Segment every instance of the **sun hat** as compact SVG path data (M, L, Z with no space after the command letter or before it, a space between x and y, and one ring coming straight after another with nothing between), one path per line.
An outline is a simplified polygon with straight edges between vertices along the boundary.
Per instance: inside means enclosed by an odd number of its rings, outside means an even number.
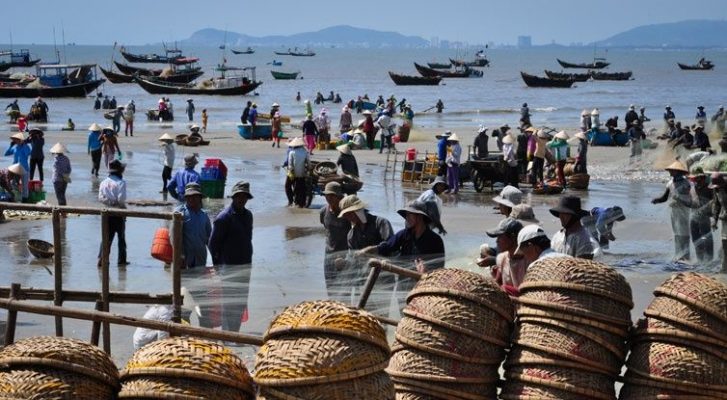
M697 109L704 109L704 106L700 106L702 105L698 106L697 105Z
M554 136L556 139L567 140L569 139L569 137L565 131L560 131Z
M459 138L456 133L449 136L447 137L447 141L454 141L459 142Z
M159 141L164 141L168 140L172 141L176 140L168 133L165 133L159 137L158 140Z
M304 146L304 141L300 137L296 137L292 139L288 144L289 147L299 147Z
M344 105L342 108L342 112L347 112L351 109L347 106L349 105Z
M362 201L355 195L351 194L353 195L348 195L342 198L339 204L340 211L338 217L342 219L346 213L357 211L366 208L366 204Z
M126 167L126 164L118 160L113 160L109 165L109 172L115 172L120 173L124 171Z
M514 186L508 185L503 188L499 195L493 198L493 201L511 208L518 204L522 203L523 192Z
M184 162L185 166L189 166L193 167L198 164L198 160L196 156L197 155L191 154L184 156Z
M372 115L372 112L369 110L365 110L361 113L364 115Z
M503 137L502 142L504 144L512 144L515 142L512 136L508 134Z
M59 142L60 143L56 143L52 148L51 146L50 153L53 154L61 154L66 153L68 152L66 147L62 144Z
M205 197L204 196L202 192L200 184L196 182L190 182L185 185L184 192L184 194L185 198L191 196L197 195Z
M666 109L671 109L671 106L670 105L666 105L665 108Z
M449 130L448 130L441 134L436 134L435 137L436 138L438 139L447 138L452 135L452 132Z
M506 234L513 236L516 236L523 227L523 224L519 221L513 218L507 217L499 222L498 226L494 229L486 231L487 236L494 238L501 235Z
M189 102L193 101L193 99L191 98L187 98L188 103Z
M722 173L721 173L717 171L711 173L710 179L710 183L708 187L710 189L716 189L724 187L727 185L727 183Z
M412 214L416 214L424 216L427 220L431 221L431 218L427 212L426 204L424 202L417 200L413 200L407 204L407 206L403 208L398 210L397 213L404 218L406 218L407 214L411 213Z
M576 196L567 195L563 196L559 199L559 205L550 209L550 213L556 217L559 217L561 213L573 215L578 217L582 217L588 215L588 212L584 211L581 207L581 199Z
M243 193L247 195L248 199L252 199L254 198L250 191L250 183L245 181L239 181L233 186L230 197L234 197L236 194Z
M92 123L89 127L88 130L91 131L101 131L102 129L102 127L96 123Z
M585 116L589 114L587 110L585 109L583 109L581 113L581 116Z
M485 244L480 245L480 250L479 257L476 259L476 263L479 264L483 262L487 257L493 257L496 255L493 249L487 243L483 243Z
M23 175L26 173L25 169L21 164L17 163L13 164L8 167L8 171L16 175Z
M26 140L23 132L19 132L10 136L10 139L16 139L22 141Z
M331 181L333 182L328 182L325 186L323 191L322 192L323 195L335 195L339 197L344 197L341 184L339 182Z
M276 102L275 101L272 105L272 107L279 107L280 105Z
M539 130L538 129L534 127L530 126L524 130L524 132L535 133Z
M522 228L518 234L517 240L518 244L515 253L519 253L523 244L540 237L547 237L547 235L543 229L543 228L538 225L529 225Z
M550 137L551 136L542 129L539 129L537 133L537 137L544 139L549 139Z
M252 107L255 108L257 108L257 104L256 103L252 103Z
M666 166L665 170L670 171L674 171L687 173L689 171L688 170L684 164L678 160L677 160L667 167Z
M433 189L439 184L443 184L445 187L444 191L445 190L449 189L449 185L448 184L443 176L437 176L433 181L430 186L431 189Z
M43 134L43 131L41 129L37 128L31 128L28 132L29 134L38 133Z
M482 133L487 131L489 128L483 125L479 125L478 132L478 133Z
M336 150L337 150L343 154L347 154L348 155L352 154L349 144L343 144L338 146L337 145Z
M194 124L189 127L190 131L198 130L201 128L198 125Z
M629 110L635 110L635 106L636 105L632 104L629 106Z
M535 216L533 208L528 204L523 203L513 206L511 212L510 217L515 219L525 224L537 224L540 222Z
M576 138L583 140L587 140L587 138L583 132L578 132L573 136Z

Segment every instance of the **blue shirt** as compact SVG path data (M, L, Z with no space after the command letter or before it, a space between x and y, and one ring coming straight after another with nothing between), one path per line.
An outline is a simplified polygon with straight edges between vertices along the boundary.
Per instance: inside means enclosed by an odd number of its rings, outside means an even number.
M252 243L253 221L253 216L251 212L245 208L238 212L230 205L219 214L215 218L209 242L209 249L211 253L214 265L237 265L250 264L252 260L253 248Z
M442 137L437 144L438 158L441 162L442 161L446 160L447 154L447 137Z
M169 183L167 187L170 195L181 202L185 201L184 200L184 189L188 183L196 183L200 181L200 175L192 168L185 168L185 169L177 171L174 176Z
M13 163L18 163L22 165L26 172L29 171L29 156L31 152L31 148L28 144L24 143L11 145L5 153L5 156L13 155Z
M89 133L88 140L88 151L91 151L100 150L102 146L100 138L101 138L101 132L97 131L92 131Z
M428 271L445 267L444 264L445 251L443 241L440 236L427 227L423 234L418 238L415 237L411 229L402 229L378 245L378 253L383 256L398 256L405 260L412 261L419 257L424 261ZM405 266L411 269L411 264Z
M200 266L205 266L207 257L207 244L210 237L212 228L210 220L207 213L202 209L195 211L190 210L185 203L174 210L183 214L183 242L184 262L186 267L189 268Z

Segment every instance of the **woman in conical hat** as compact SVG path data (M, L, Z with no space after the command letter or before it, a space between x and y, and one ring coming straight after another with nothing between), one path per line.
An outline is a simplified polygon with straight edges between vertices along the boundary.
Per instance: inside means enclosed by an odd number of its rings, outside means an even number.
M63 206L67 204L66 199L66 192L67 186L71 181L71 164L69 159L65 154L68 152L66 147L62 143L58 142L50 149L50 153L54 154L53 171L53 176L52 181L58 205Z
M685 165L681 161L677 160L664 169L672 176L670 180L667 184L666 189L662 196L652 200L652 204L656 204L668 202L670 209L672 230L674 235L675 251L674 260L688 261L690 258L690 234L689 223L690 209L692 206L692 188L691 184L686 177L688 171Z

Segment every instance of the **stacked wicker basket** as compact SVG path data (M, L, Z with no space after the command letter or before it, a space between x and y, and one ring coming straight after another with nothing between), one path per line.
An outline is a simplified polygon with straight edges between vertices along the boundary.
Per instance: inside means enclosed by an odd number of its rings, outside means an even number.
M531 264L520 288L521 294L517 311L518 323L513 336L513 345L505 365L505 381L500 398L508 400L535 399L554 399L569 400L598 399L611 400L615 398L615 380L621 371L627 348L625 343L631 326L630 311L633 306L631 289L625 279L613 269L602 264L586 260L567 257L556 257L541 260Z
M394 386L384 370L389 360L390 352L384 330L375 317L364 311L352 309L340 303L331 301L302 302L286 309L274 319L265 335L264 342L257 355L254 378L259 387L258 399L276 400L289 399L343 400L362 399L394 400Z
M119 376L118 371L111 359L102 351L96 347L78 340L59 337L33 337L16 342L0 351L0 399L63 399L86 400L110 400L114 398L119 388Z
M685 400L690 399L727 399L727 286L711 278L695 273L681 273L673 276L655 290L655 298L644 312L645 318L638 322L632 344L631 352L627 363L628 369L620 396L622 400L659 399Z
M392 357L387 371L395 382L398 400L457 399L495 399L499 377L498 369L505 355L505 350L508 346L514 314L511 300L493 281L475 273L454 269L440 269L423 276L408 296L404 315L397 327Z
M174 337L153 342L138 350L128 362L121 374L122 387L118 398L142 400L155 399L172 399L245 400L254 399L254 391L251 378L241 359L236 356L230 349L214 342L188 337Z

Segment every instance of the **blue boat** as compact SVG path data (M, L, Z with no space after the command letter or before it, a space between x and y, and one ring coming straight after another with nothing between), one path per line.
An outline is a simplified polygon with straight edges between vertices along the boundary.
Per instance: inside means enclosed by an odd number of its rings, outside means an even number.
M241 137L245 139L251 140L256 139L272 139L272 124L257 124L253 133L252 125L248 124L237 124L238 132Z
M588 132L587 137L592 146L625 146L629 141L629 137L625 132L621 132L616 134L612 136L608 131L602 131L592 130Z

